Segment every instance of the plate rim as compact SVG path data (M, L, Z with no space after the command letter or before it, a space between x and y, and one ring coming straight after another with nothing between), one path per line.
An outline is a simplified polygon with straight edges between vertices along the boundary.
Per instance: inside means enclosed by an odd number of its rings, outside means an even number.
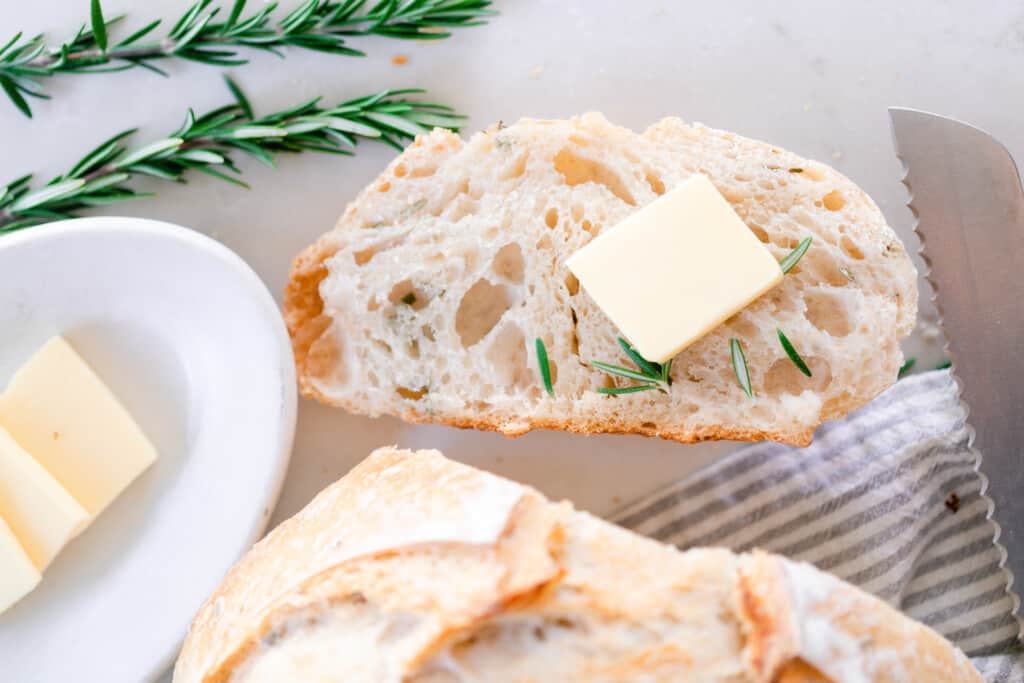
M240 543L239 553L223 571L227 572L265 532L282 491L292 455L297 423L298 401L295 366L291 343L282 314L268 287L251 266L225 245L194 229L159 220L126 216L94 216L53 222L23 229L7 235L0 235L0 252L18 248L26 243L60 239L66 235L93 232L129 236L144 235L150 238L176 241L213 257L234 274L242 286L258 305L270 326L279 352L278 362L282 387L282 406L277 448L279 454L268 485L260 498L253 521ZM173 667L188 630L188 625L155 661L142 680L151 682L168 673L173 674Z

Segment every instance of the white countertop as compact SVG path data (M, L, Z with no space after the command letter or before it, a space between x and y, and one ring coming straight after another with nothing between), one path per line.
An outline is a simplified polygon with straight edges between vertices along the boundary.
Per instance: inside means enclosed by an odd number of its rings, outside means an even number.
M763 2L752 0L702 4L666 1L498 0L501 13L489 26L458 31L450 40L431 44L354 39L370 56L360 60L291 50L286 60L254 53L252 63L232 71L260 113L318 95L335 102L389 87L424 86L432 99L449 103L471 116L467 131L523 116L560 117L600 109L613 121L639 130L669 114L772 142L833 165L868 190L911 249L917 248L888 131L886 105L911 106L959 117L991 131L1019 155L1024 153L1024 128L1018 124L1024 107L1024 14L1016 3L919 0L900 2ZM302 402L292 466L274 522L291 515L376 446L438 447L451 456L533 484L551 496L572 498L580 507L601 513L732 448L734 444L682 446L636 437L585 437L540 432L517 440L438 427L412 427L393 419L370 420ZM384 167L394 152L380 145L364 144L355 158L304 155L283 158L275 171L242 159L249 192L198 175L186 187L142 182L160 195L111 208L113 213L150 217L194 227L222 241L249 262L279 297L293 255L332 225L346 203ZM141 70L118 74L56 77L46 84L55 100L35 104L36 118L29 122L5 102L0 103L0 177L4 182L31 170L48 177L75 162L89 148L124 128L140 126L139 141L168 133L179 124L188 105L202 111L230 101L217 68L168 61L169 80ZM7 34L16 30L62 37L87 17L86 0L38 0L34 3L0 3L0 24ZM173 0L104 0L107 16L128 10L130 26L154 18L176 19L187 3ZM927 368L941 358L941 351L916 339L905 346ZM389 60L399 54L410 57L407 66L396 66Z

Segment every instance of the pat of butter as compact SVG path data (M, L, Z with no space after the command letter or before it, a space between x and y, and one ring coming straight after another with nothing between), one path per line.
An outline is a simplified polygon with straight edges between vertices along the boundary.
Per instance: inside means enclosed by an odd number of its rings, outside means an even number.
M5 611L34 589L40 583L42 576L18 541L9 526L0 517L0 613Z
M90 517L84 508L27 452L22 448L6 430L0 427L0 516L7 522L36 567L40 571L46 568L67 542L89 523Z
M777 261L737 215L707 177L699 173L602 234L569 258L567 265L592 298L644 358L659 363L667 361L780 282L784 276Z
M97 515L144 470L157 459L156 451L128 413L104 384L62 337L54 337L13 376L7 391L0 399L0 424L93 516Z

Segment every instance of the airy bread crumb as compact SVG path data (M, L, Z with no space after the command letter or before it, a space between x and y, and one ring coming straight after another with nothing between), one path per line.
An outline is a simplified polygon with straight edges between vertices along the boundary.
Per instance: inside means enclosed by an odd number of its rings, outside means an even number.
M496 125L466 141L443 129L420 137L346 209L337 226L296 258L284 305L304 395L354 412L498 431L514 437L536 428L654 435L683 442L713 439L773 440L806 445L819 424L861 406L893 382L903 361L899 343L916 324L916 273L905 249L871 198L834 169L761 142L668 117L638 135L593 113L562 121L523 120L509 127ZM655 391L612 397L596 392L614 381L588 364L593 360L629 364L615 340L620 335L564 265L567 258L597 235L697 172L707 175L757 237L780 259L808 235L814 245L780 285L677 356L671 395ZM748 399L737 382L730 362L729 339L742 341L755 396ZM533 348L535 337L543 340L549 354L555 397L546 395ZM778 340L776 328L784 330L814 374L808 379L790 361ZM679 254L680 269L698 254ZM644 264L623 262L624 273Z

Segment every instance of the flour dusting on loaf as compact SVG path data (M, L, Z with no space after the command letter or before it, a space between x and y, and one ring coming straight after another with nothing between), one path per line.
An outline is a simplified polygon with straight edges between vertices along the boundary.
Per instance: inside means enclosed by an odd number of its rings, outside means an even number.
M893 382L903 361L898 342L912 330L916 314L916 274L904 248L870 197L832 168L758 141L669 118L638 134L613 125L596 113L560 121L523 120L509 127L495 126L466 140L440 129L418 139L346 209L336 228L296 258L284 305L304 395L356 412L520 434L535 428L648 434L688 442L710 439L771 439L806 445L816 425L862 405ZM566 259L593 238L696 173L705 173L771 253L781 259L805 237L814 237L813 246L779 286L683 352L675 361L671 396L656 391L613 397L596 391L619 382L588 365L593 360L629 365L616 340L620 334L565 267ZM756 396L750 400L735 380L728 340L741 339ZM536 337L546 345L554 381L554 398L545 393L534 348ZM779 343L776 327L783 329L813 371L811 379L801 374ZM701 254L680 253L679 268ZM624 276L644 263L621 263Z
M278 683L285 681L372 683L674 682L684 680L706 683L978 683L982 681L965 656L928 628L905 617L881 601L811 567L761 552L737 555L721 548L677 551L575 510L567 503L550 503L534 490L444 459L437 451L413 452L382 448L271 533L237 564L195 619L175 669L174 683ZM485 522L465 518L470 501Z

